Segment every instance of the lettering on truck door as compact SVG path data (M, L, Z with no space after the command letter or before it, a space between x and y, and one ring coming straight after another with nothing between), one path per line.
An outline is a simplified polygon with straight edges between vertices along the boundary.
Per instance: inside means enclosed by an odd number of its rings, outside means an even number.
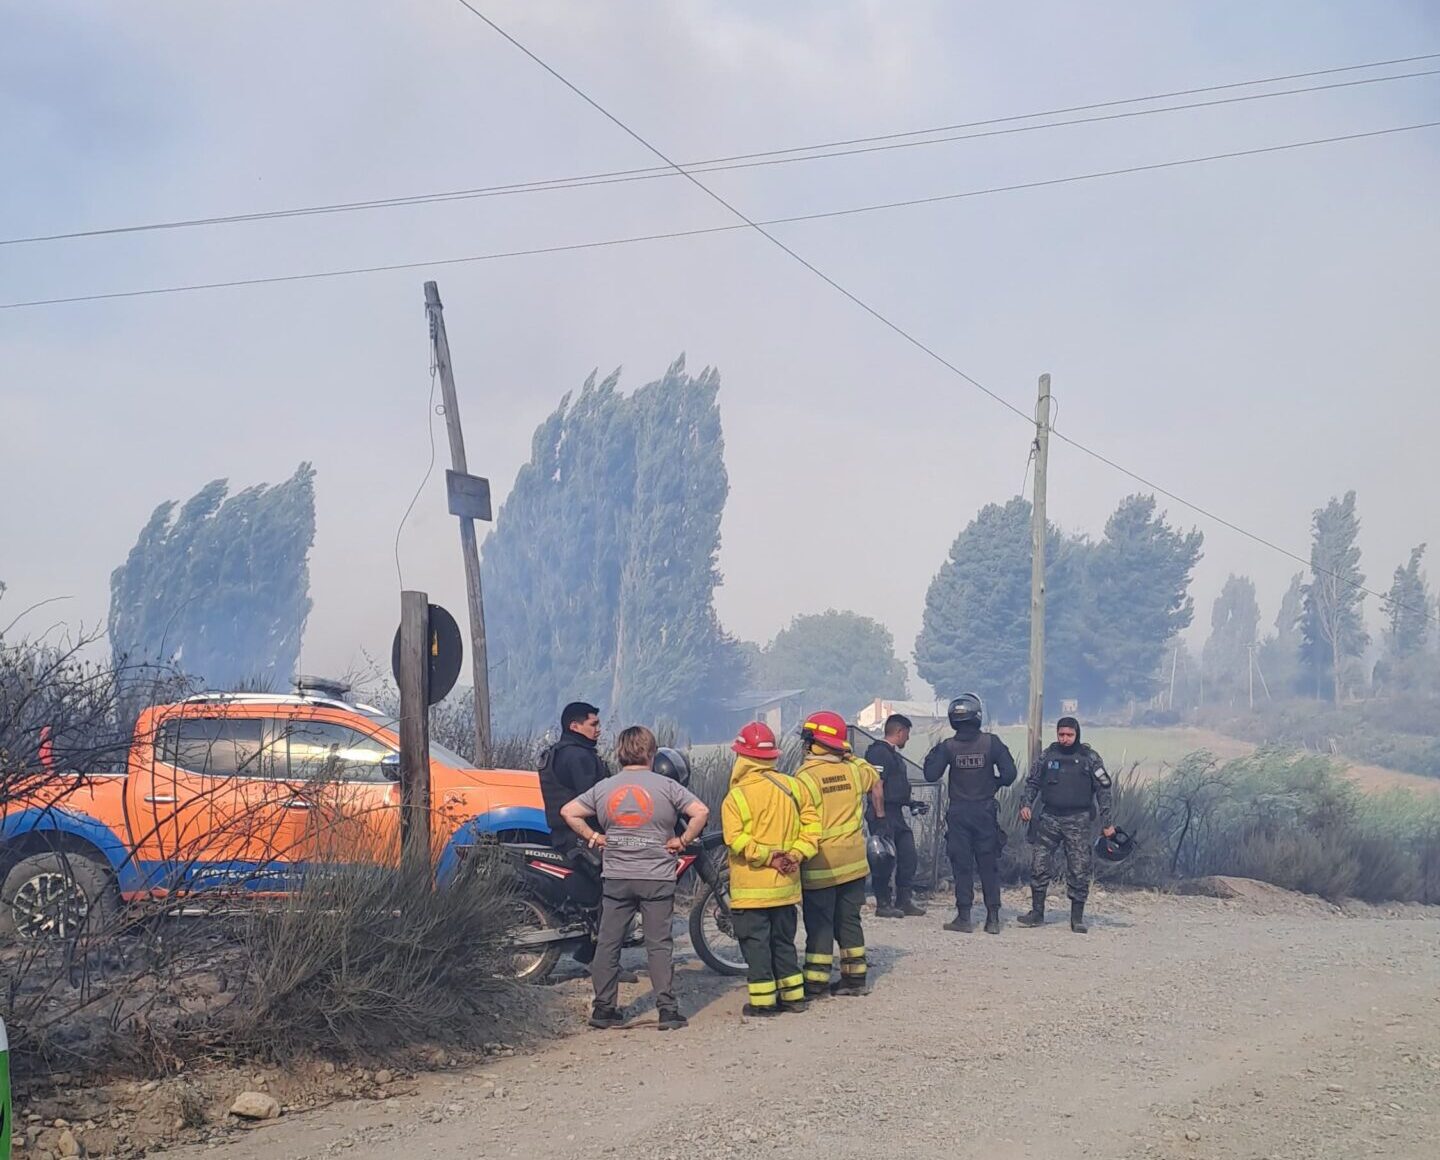
M258 716L186 715L171 717L160 728L155 750L154 771L143 804L149 807L154 843L139 850L140 859L164 862L170 885L194 889L225 887L253 890L284 889L303 825L303 814L289 806L295 792L275 775L272 722Z

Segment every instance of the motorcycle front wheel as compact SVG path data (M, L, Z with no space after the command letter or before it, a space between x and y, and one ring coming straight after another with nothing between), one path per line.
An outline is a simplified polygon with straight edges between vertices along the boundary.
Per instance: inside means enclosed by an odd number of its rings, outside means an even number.
M557 942L529 946L519 940L509 948L504 976L519 983L542 983L550 975L564 948ZM512 936L536 935L556 929L559 925L555 918L544 905L532 897L521 895L512 900L513 914Z

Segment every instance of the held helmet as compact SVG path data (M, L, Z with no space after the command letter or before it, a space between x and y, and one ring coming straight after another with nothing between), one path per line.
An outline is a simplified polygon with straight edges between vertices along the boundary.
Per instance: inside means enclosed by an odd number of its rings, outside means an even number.
M983 707L979 697L973 693L964 693L950 702L947 715L951 727L957 729L964 725L972 724L977 727L983 722Z
M1114 835L1107 838L1103 834L1097 838L1094 849L1096 856L1107 862L1118 863L1129 857L1134 847L1134 838L1124 830L1116 827Z
M762 760L777 758L781 754L773 732L767 724L758 721L745 724L731 746L732 751L739 755Z
M897 851L895 844L890 837L872 833L867 840L867 858L873 873L882 878L887 874L896 861Z
M814 744L836 753L843 754L848 748L848 728L843 718L834 712L826 711L819 711L808 715L802 727L802 739L807 746Z
M677 782L680 786L688 788L691 772L688 760L681 752L669 747L658 748L652 764L653 772L668 777Z

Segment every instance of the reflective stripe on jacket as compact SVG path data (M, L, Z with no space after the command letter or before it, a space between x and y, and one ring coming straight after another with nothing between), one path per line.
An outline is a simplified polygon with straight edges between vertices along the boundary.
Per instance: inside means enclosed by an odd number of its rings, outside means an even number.
M818 814L791 778L775 769L773 762L739 756L732 772L731 787L721 807L722 829L729 856L731 908L752 909L796 904L801 898L800 873L783 874L768 864L777 851L801 860L815 855L820 827Z
M869 874L865 836L862 829L866 796L879 780L874 766L851 756L811 754L795 774L801 791L820 815L819 849L816 856L806 861L800 870L805 888L820 888L845 884Z

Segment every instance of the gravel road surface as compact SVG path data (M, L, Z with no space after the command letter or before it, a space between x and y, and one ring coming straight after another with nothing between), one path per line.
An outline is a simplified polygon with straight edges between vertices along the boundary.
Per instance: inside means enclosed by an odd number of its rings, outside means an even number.
M658 1034L644 979L621 996L637 1010L630 1029L603 1033L579 1029L587 998L581 979L552 988L553 1002L573 1012L578 1032L480 1069L421 1077L401 1098L347 1102L273 1122L224 1144L174 1150L170 1155L251 1158L521 1157L654 1160L1088 1157L1235 1160L1440 1156L1440 910L1414 907L1341 913L1322 903L1260 888L1230 901L1106 892L1092 898L1092 933L1077 937L1060 920L1032 932L1013 924L1022 894L1008 893L1003 934L948 935L938 906L924 919L868 921L874 989L867 998L827 1000L808 1013L759 1022L742 1020L743 982L718 979L686 954L676 987L693 1020L685 1032Z

